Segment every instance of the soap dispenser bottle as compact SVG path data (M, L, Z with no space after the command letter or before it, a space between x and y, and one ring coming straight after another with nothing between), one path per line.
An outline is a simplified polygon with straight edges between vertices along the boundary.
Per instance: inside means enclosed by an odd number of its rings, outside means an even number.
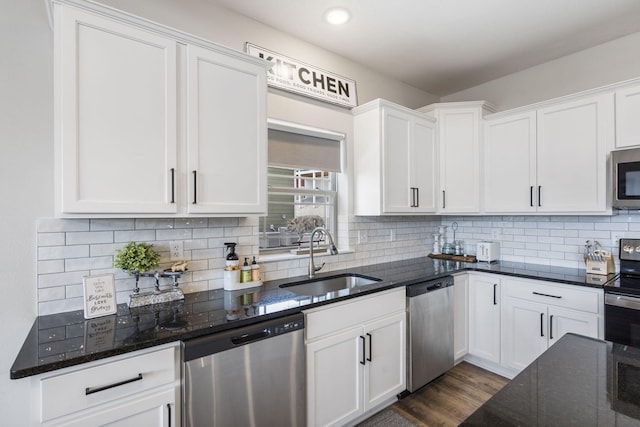
M254 255L251 265L251 281L254 282L260 281L260 266L258 265Z
M251 268L248 263L249 258L245 258L243 266L241 267L240 282L241 283L246 283L251 281Z

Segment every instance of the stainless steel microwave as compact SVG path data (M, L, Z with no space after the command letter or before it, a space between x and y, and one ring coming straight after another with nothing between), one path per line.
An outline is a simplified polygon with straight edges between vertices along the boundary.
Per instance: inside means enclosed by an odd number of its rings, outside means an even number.
M640 148L627 149L629 150L611 151L612 170L613 174L612 180L613 188L613 194L612 207L622 209L640 209Z

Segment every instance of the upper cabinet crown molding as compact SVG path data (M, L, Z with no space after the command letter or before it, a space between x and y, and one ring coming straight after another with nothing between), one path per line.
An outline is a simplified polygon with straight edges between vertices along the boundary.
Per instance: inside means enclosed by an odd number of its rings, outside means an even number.
M266 70L272 65L268 62L94 3L75 0L54 0L52 4L54 23L54 107L56 203L57 214L66 217L169 216L174 215L242 216L266 213L267 191Z

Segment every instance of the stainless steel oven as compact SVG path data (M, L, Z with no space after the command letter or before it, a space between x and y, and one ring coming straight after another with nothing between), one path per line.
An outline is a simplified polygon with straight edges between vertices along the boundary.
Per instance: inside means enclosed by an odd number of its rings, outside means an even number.
M605 293L605 339L617 343L640 347L640 239L626 239L620 239L619 257L620 261L620 275L614 280L606 283L604 287Z
M636 209L640 208L640 147L626 150L612 151L611 156L613 177L612 178L613 189L612 193L613 197L612 204L613 208L630 209Z

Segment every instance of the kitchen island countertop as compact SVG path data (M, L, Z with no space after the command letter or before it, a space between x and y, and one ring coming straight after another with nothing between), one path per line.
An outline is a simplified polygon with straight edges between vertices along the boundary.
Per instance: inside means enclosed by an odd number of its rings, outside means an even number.
M638 382L640 370L640 349L572 334L566 334L463 422L460 426L582 426L640 426L640 386Z
M439 260L425 257L400 261L359 267L319 274L318 278L347 273L376 277L382 280L371 285L342 290L319 296L296 295L280 285L306 280L305 276L269 281L258 287L235 291L216 290L186 294L183 301L129 309L126 304L120 304L116 315L85 320L81 310L37 317L10 371L10 378L17 379L179 340L184 340L295 313L305 309L365 295L394 287L409 285L459 272L469 271L484 272L599 288L614 276L588 276L584 270L529 264L503 262L494 264L480 263L473 264Z

